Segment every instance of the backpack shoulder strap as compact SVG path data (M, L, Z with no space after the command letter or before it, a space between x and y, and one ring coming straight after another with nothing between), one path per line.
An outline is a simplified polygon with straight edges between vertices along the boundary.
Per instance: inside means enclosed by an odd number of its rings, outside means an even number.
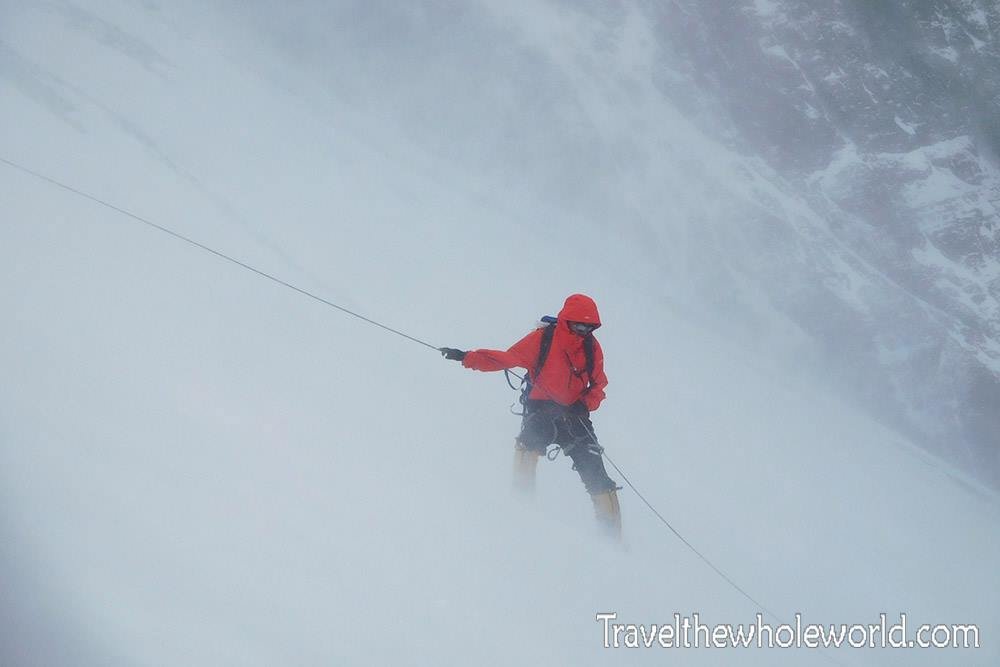
M593 375L595 363L594 344L594 339L592 334L588 334L583 340L583 346L586 362L586 370L589 383Z
M542 334L539 352L533 371L533 376L537 377L543 366L548 356L550 349L556 326L554 323L548 323L542 331Z

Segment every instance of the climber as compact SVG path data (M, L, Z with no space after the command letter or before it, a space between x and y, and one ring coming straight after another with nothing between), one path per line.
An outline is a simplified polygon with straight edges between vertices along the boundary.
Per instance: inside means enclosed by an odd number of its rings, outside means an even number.
M533 490L537 462L551 444L556 444L571 460L593 502L598 519L607 532L617 540L621 535L621 521L617 492L619 488L606 472L599 444L589 415L604 401L607 381L603 365L603 352L593 333L601 324L595 301L583 294L573 294L567 298L557 318L545 317L540 325L506 351L486 349L464 351L453 348L439 348L445 359L460 361L464 367L481 371L496 371L518 367L527 369L526 383L522 397L524 408L521 430L515 441L515 486L527 491Z

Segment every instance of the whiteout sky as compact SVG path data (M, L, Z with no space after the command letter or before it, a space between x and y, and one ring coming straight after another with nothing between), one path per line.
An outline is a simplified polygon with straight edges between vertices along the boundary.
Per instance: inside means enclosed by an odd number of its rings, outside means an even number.
M821 623L868 623L903 612L919 623L979 623L983 646L977 650L841 650L836 658L849 665L994 665L1000 657L1000 513L997 498L847 405L798 367L811 348L793 326L761 305L753 319L725 311L692 290L722 248L742 191L768 187L679 115L649 82L650 25L622 9L591 14L539 4L470 3L461 7L304 3L295 9L108 1L91 4L0 2L0 156L49 175L439 346L505 348L572 292L590 293L601 307L610 397L593 419L607 451L675 527L771 610ZM814 651L604 650L596 612L616 611L623 620L657 624L694 611L710 622L750 623L757 610L668 533L628 490L621 492L628 552L598 540L588 499L565 458L541 467L538 498L526 503L509 493L511 447L518 426L502 376L468 372L425 348L362 323L4 165L0 170L0 570L0 662L6 665L549 664L826 665L829 658Z

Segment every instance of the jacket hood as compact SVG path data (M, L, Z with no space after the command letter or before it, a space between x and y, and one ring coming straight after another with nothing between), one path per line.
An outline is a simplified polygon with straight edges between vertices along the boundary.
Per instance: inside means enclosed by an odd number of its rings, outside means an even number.
M563 307L558 314L558 320L568 322L581 322L596 325L598 328L601 324L599 315L596 304L590 297L582 294L574 294L567 297Z

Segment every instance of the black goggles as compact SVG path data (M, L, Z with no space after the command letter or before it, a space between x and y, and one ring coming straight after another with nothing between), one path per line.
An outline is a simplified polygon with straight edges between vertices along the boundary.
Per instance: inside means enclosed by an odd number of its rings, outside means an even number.
M580 335L587 335L594 331L599 325L579 322L569 322L568 325L573 332Z

